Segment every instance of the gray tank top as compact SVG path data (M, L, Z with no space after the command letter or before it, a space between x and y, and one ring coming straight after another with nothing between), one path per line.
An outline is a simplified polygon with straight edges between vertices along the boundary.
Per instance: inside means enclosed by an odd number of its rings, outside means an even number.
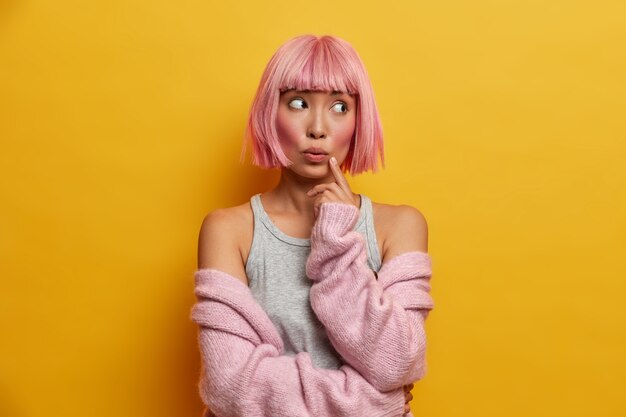
M329 341L325 329L310 306L309 293L312 282L306 275L306 261L310 252L310 239L288 236L276 227L263 208L259 194L254 194L250 200L254 218L254 229L252 243L245 268L249 283L249 287L254 297L271 319L283 340L286 355L293 356L302 351L309 352L313 363L317 368L338 369L343 363L341 358ZM374 226L371 200L366 196L361 194L360 216L353 230L360 232L366 240L368 266L377 273L382 266Z

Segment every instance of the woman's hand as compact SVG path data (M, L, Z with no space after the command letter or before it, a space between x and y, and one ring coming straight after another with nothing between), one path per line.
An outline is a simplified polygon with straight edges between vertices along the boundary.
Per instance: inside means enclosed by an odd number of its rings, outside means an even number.
M410 408L409 403L413 398L413 397L410 391L411 391L414 386L413 382L409 385L405 385L404 387L405 393L405 398L406 402L404 408L404 412L405 414L409 412L410 412Z
M329 183L317 185L307 192L308 196L313 198L314 202L314 216L317 218L321 204L325 202L338 202L353 205L359 208L359 203L358 198L355 199L348 183L334 157L331 157L329 161L330 168L334 175L336 181Z

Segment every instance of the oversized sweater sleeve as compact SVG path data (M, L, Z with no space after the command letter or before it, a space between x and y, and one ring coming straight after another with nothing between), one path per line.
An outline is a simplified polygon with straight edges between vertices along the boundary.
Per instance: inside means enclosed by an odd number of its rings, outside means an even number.
M349 365L343 365L339 370L314 368L308 352L298 353L295 357L283 355L284 349L282 341L272 322L258 303L253 298L247 286L227 273L213 269L201 269L195 272L195 293L198 300L191 310L191 319L200 326L198 335L202 364L199 386L200 396L206 406L205 415L209 416L209 410L219 417L271 416L275 417L352 416L380 416L399 417L403 415L404 393L401 388L382 392L376 389Z
M322 204L311 235L311 251L306 266L307 276L314 281L310 291L310 303L317 316L325 327L330 341L340 355L380 391L389 391L423 378L426 372L426 348L425 321L434 304L430 294L431 261L428 253L416 251L401 254L384 263L377 275L366 264L365 240L359 232L352 230L358 218L359 210L354 206L336 202L327 202Z

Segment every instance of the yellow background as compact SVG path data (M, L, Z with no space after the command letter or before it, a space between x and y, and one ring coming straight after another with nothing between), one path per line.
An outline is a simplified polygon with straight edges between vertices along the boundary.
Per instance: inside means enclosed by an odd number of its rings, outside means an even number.
M273 185L277 174L238 163L247 111L266 61L282 42L300 33L335 34L351 42L366 62L375 90L386 134L386 170L349 179L354 189L379 202L415 205L429 222L435 306L427 324L429 373L413 390L416 417L626 416L626 258L626 4L621 1L377 1L369 5L360 1L264 2L119 0L81 1L0 1L0 417L199 416L202 406L195 387L200 367L195 325L190 321L198 228L205 214L214 208L240 204Z

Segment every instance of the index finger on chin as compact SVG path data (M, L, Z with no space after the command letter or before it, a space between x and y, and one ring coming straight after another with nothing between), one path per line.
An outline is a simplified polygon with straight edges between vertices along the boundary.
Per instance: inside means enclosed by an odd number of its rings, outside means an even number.
M331 169L333 173L337 183L348 196L351 196L351 190L349 185L339 166L339 165L333 156L330 161ZM334 159L335 163L332 162Z

